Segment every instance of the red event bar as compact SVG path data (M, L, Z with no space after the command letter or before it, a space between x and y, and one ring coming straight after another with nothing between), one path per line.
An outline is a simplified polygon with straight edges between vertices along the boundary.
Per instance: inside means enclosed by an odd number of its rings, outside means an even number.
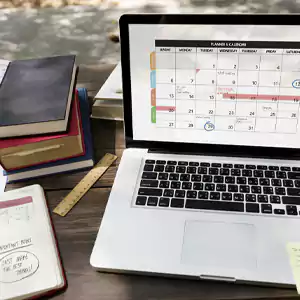
M175 107L173 106L156 106L156 111L171 111L169 110L174 111L175 111Z
M271 95L253 94L232 94L224 93L223 96L224 99L229 99L232 97L240 99L260 100L300 100L300 95L298 96L280 95Z
M22 198L11 200L0 202L0 209L4 209L5 208L17 206L33 202L32 198L31 196L27 196Z

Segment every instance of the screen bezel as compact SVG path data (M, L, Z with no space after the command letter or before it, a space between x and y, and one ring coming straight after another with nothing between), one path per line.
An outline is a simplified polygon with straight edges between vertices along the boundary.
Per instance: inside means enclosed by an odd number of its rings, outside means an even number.
M119 22L120 26L121 52L122 73L123 93L124 117L125 137L126 147L148 148L152 150L161 152L184 153L190 153L231 156L259 157L291 159L300 159L300 148L287 148L275 147L231 145L196 143L169 142L137 140L133 139L132 114L131 81L130 72L129 24L174 24L225 25L278 25L282 26L287 25L299 25L299 15L266 15L262 14L250 15L234 15L230 14L226 15L188 15L184 14L178 15L150 14L126 14L121 17Z

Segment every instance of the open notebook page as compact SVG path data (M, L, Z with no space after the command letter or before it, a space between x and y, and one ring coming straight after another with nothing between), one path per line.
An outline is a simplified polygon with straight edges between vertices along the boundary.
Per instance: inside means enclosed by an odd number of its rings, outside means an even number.
M9 299L14 298L21 299L45 293L63 286L64 282L62 271L60 267L59 257L56 248L50 220L42 188L38 185L34 185L17 190L5 193L0 196L0 299Z

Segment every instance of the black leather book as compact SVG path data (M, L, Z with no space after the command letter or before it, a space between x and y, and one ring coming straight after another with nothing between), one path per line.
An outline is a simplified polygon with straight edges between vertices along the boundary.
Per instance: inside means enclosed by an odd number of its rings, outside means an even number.
M0 86L0 138L50 133L63 132L67 130L70 108L75 82L76 74L75 55L69 55L67 56L61 56L45 58L13 61L9 63Z

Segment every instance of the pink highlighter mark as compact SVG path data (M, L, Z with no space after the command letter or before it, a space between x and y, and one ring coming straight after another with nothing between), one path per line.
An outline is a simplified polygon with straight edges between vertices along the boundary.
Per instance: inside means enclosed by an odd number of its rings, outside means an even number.
M300 96L281 95L271 95L253 94L234 94L224 93L223 96L224 99L240 99L259 100L300 100Z
M200 70L201 69L196 69L196 75Z
M9 208L9 207L13 207L29 203L32 203L33 201L31 196L27 196L22 198L11 200L0 202L0 209Z
M175 106L156 106L156 111L167 111L171 112L175 111Z

